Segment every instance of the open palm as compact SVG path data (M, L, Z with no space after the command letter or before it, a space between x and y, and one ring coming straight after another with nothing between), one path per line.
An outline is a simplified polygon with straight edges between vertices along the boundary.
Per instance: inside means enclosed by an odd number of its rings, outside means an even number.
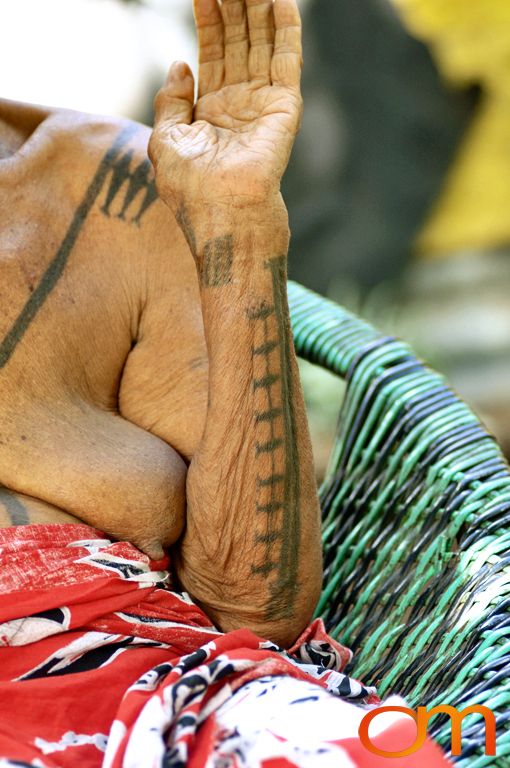
M165 87L157 95L155 127L150 146L150 154L155 167L160 195L172 207L187 203L221 202L240 205L266 201L278 193L280 181L287 164L300 119L301 28L299 14L295 0L222 0L193 0L199 40L199 69L198 101L194 103L194 80L189 67L182 62L172 65Z

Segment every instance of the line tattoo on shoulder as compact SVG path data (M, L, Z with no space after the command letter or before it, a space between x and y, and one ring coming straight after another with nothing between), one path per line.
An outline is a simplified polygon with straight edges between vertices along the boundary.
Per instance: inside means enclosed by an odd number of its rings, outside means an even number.
M257 409L254 417L257 433L254 449L255 459L261 467L256 484L257 495L254 513L261 521L255 539L255 550L260 552L259 561L252 566L252 572L270 580L271 597L267 607L267 618L292 614L298 587L297 581L300 537L300 506L301 498L299 462L296 439L296 425L293 402L291 363L291 335L287 314L285 257L277 257L268 261L266 267L271 271L273 296L271 303L264 302L247 313L248 320L256 325L257 341L253 348L253 390L261 407Z
M130 171L131 155L129 151L122 153L132 138L140 129L135 123L128 123L120 132L112 144L105 153L76 210L65 235L54 256L6 335L0 342L0 370L7 364L27 330L57 284L61 277L80 233L93 207L96 203L109 178L110 184L102 212L109 216L113 200L128 181L125 193L118 215L122 218L127 216L128 208L131 213L135 199L138 206L130 219L138 225L142 216L154 200L155 189L150 179L148 167L144 161ZM138 200L141 191L142 195Z

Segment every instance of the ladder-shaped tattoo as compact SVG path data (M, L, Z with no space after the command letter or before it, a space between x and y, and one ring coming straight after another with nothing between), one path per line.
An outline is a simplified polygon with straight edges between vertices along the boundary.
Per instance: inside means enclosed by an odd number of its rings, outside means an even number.
M263 303L248 313L249 320L256 324L256 343L253 348L253 387L256 406L255 419L256 428L255 459L261 468L257 478L256 516L261 520L254 544L260 554L257 564L252 565L252 573L271 579L271 599L267 611L268 619L284 610L291 615L297 586L298 556L300 529L300 488L299 465L296 447L296 430L292 396L292 378L290 360L290 330L287 319L285 261L283 257L269 260L266 265L272 274L273 303Z

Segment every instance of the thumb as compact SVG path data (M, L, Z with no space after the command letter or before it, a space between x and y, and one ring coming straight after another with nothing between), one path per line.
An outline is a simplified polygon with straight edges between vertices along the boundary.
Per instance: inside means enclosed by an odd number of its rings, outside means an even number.
M165 84L156 96L154 104L155 114L155 127L166 127L178 124L190 124L192 120L194 101L194 78L189 66L183 62L174 62L170 68Z

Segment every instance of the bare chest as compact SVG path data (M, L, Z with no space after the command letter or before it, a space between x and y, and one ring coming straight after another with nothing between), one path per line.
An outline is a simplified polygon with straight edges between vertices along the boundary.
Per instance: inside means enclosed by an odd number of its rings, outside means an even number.
M0 215L0 487L0 526L30 522L72 522L80 519L128 538L133 524L138 527L156 517L164 540L162 478L171 485L173 475L181 482L170 447L175 443L184 455L193 451L201 433L206 386L203 337L188 268L173 276L168 259L164 269L150 247L151 232L125 216L132 216L132 203L114 193L114 173L109 174L88 210L59 184L25 188Z

